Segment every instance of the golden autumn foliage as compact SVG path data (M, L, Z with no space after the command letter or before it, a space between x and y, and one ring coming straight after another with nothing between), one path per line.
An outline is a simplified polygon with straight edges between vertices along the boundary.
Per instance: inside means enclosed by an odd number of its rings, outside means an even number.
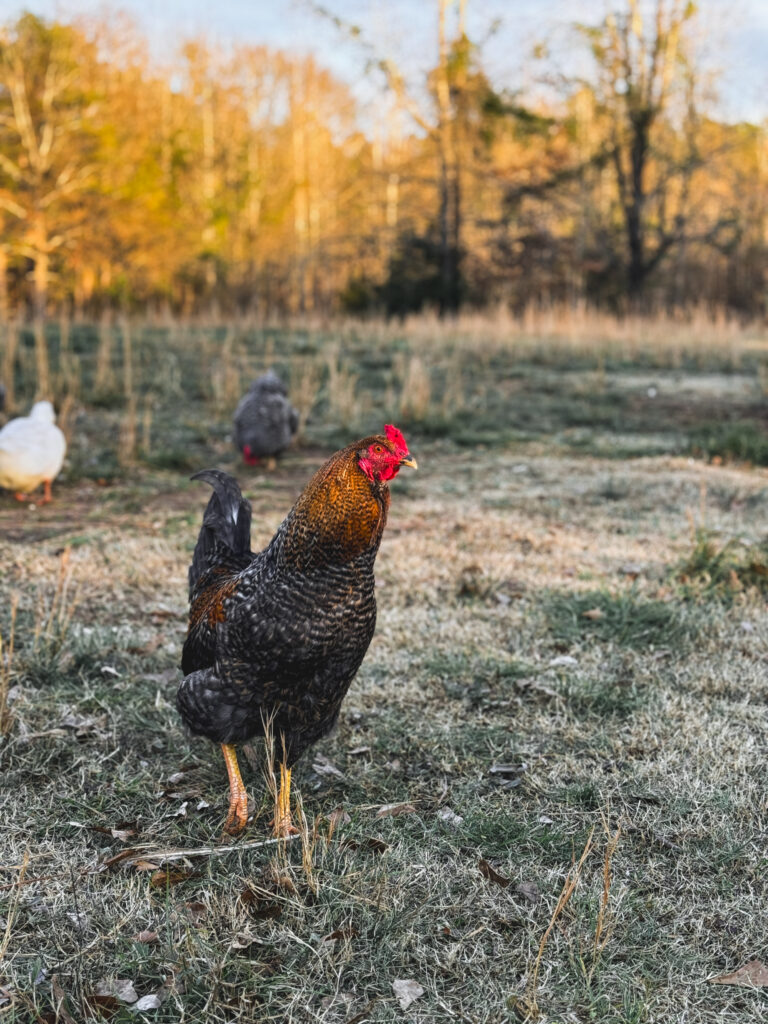
M55 309L91 315L106 309L164 308L186 313L211 309L268 313L381 311L402 314L426 307L449 313L459 308L582 300L613 305L672 306L706 301L752 314L763 313L768 263L768 145L763 127L717 121L702 99L701 76L686 36L696 13L690 3L657 4L655 19L643 25L636 0L625 0L599 24L574 28L575 37L593 61L589 78L564 83L546 106L496 88L484 69L482 51L467 38L462 21L454 31L446 25L447 0L437 0L440 27L435 62L418 103L409 95L394 62L380 62L380 124L361 116L351 90L316 61L258 46L211 47L199 39L183 43L172 66L161 70L150 61L146 44L129 22L63 24L26 14L0 29L0 317L14 310L42 315Z

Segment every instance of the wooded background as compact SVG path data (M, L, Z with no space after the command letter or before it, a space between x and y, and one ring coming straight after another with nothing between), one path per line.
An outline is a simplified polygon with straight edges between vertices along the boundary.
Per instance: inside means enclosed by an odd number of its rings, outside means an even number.
M697 58L697 8L686 0L617 0L615 11L593 24L571 26L573 46L583 51L583 75L554 74L547 62L548 89L533 96L498 88L485 70L483 47L466 35L466 1L435 0L434 66L419 88L407 85L394 55L377 53L375 40L368 40L368 73L382 95L375 119L318 60L259 46L210 47L202 40L187 40L161 69L135 25L123 17L67 23L26 14L0 29L0 314L95 316L106 310L286 314L343 312L401 314L431 307L446 315L463 308L586 302L618 310L655 310L704 304L754 317L766 313L768 254L768 140L765 124L727 123L715 116L711 70ZM357 28L337 21L340 46L362 46Z

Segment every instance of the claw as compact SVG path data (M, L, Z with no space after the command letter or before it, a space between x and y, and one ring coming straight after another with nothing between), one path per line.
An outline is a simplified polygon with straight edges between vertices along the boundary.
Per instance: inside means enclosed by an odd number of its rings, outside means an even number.
M222 752L224 756L230 783L230 798L229 811L224 828L224 833L228 835L237 835L243 831L247 824L249 813L247 792L240 774L236 753L233 745L222 745Z
M248 800L246 791L242 791L235 795L230 801L229 812L224 827L224 832L229 835L237 835L241 833L247 825L248 817Z

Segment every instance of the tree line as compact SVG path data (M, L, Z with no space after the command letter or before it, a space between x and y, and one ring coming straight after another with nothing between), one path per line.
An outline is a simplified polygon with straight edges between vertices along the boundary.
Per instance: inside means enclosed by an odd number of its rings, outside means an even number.
M125 21L70 23L25 14L0 30L0 314L94 316L106 310L245 311L268 315L339 312L403 314L428 307L449 315L463 308L583 301L623 310L710 304L753 316L765 314L768 262L768 143L764 126L726 122L712 115L707 81L691 43L697 8L684 0L657 0L652 11L638 0L624 0L598 24L572 26L573 38L587 57L581 77L560 75L540 101L496 86L485 69L482 47L467 37L465 1L435 0L437 33L434 66L419 90L411 91L391 56L368 61L382 92L376 121L361 115L351 90L314 59L259 46L210 47L202 40L187 41L170 67L159 70L134 26Z

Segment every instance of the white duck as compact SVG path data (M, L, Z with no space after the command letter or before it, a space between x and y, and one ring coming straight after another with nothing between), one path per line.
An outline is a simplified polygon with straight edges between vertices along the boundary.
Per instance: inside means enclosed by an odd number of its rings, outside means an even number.
M12 419L0 431L0 486L15 491L17 500L26 500L26 495L43 483L44 487L43 503L51 501L51 482L61 470L66 450L66 443L63 433L55 424L55 414L52 404L47 401L39 401L33 407L29 416Z

